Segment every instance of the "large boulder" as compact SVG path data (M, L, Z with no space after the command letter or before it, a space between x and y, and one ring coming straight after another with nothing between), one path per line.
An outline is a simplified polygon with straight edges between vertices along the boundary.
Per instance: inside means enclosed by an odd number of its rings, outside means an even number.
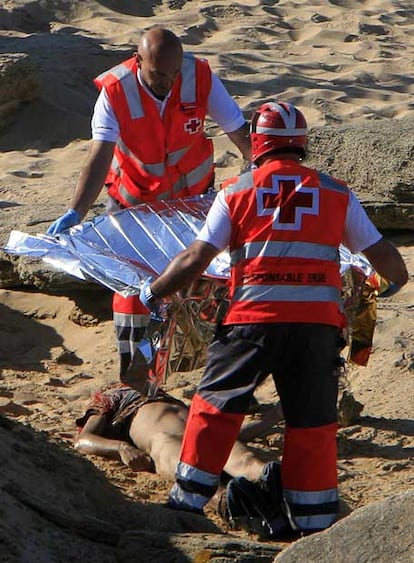
M371 504L357 510L327 530L323 532L306 537L294 543L275 558L274 563L296 563L300 561L311 563L318 563L325 561L332 563L366 562L373 561L380 563L393 563L414 561L414 491L407 491L390 497L382 502Z
M414 144L412 136L414 128L414 116L400 120L384 119L377 121L360 121L349 125L317 127L311 130L309 143L310 151L307 163L346 181L358 196L370 217L379 229L389 229L410 230L414 229Z

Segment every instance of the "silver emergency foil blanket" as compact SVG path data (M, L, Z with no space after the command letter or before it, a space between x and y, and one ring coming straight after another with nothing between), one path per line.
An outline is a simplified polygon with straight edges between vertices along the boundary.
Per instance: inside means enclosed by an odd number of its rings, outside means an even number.
M34 236L13 230L6 245L3 249L7 253L41 258L49 264L77 278L94 281L125 296L137 294L144 280L149 276L158 276L176 254L189 246L201 229L216 194L212 192L205 195L177 200L156 202L100 216L72 228L67 232L53 237L42 234ZM225 251L219 254L209 266L202 279L194 283L188 291L178 293L172 300L168 322L164 330L169 338L163 340L164 357L162 363L165 377L171 371L196 369L204 363L206 346L211 340L215 323L221 319L227 307L227 281L230 271L229 253ZM369 263L362 254L352 254L346 247L340 246L340 264L343 283L344 305L350 327L350 336L355 332L353 325L357 310L361 315L361 299L366 282L374 273ZM367 334L365 340L370 343L372 336Z
M67 232L53 237L41 234L35 236L12 230L8 241L3 250L8 253L42 258L45 262L75 277L93 280L125 296L137 294L143 281L149 276L157 276L178 252L188 247L200 230L216 193L212 193L202 196L170 201L165 201L143 204L133 208L103 215L72 228ZM229 256L226 252L220 254L211 264L206 272L207 275L225 279L229 274Z

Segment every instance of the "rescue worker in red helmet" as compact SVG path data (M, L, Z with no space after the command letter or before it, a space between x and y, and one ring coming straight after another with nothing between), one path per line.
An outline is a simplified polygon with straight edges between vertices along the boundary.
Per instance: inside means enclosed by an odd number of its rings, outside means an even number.
M184 52L180 40L172 31L155 25L143 33L139 40L137 53L129 59L99 75L95 80L100 93L95 105L92 121L92 144L88 159L80 174L69 210L49 227L47 234L55 235L81 222L105 185L109 195L107 208L110 212L145 202L175 199L203 193L214 185L214 160L212 140L205 135L204 126L207 113L218 124L240 151L246 160L250 161L250 143L247 123L239 107L219 79L211 70L207 61ZM127 297L115 293L113 300L114 322L120 360L121 381L126 373L133 355L149 321L149 312L135 296Z
M205 225L190 247L177 255L157 280L147 280L142 289L141 297L148 306L157 311L160 299L189 284L203 273L212 259L229 245L231 261L230 302L227 314L210 347L205 371L191 405L176 473L176 481L170 492L169 505L177 509L200 511L216 489L219 477L236 437L255 389L269 374L273 376L286 421L286 427L281 465L281 502L289 518L276 518L271 524L270 536L275 537L289 529L304 533L325 529L337 519L338 509L336 437L337 425L337 357L343 343L340 333L345 321L342 309L338 246L342 243L355 253L362 251L381 276L402 287L407 281L406 266L398 250L383 238L366 214L357 198L345 183L319 171L302 165L307 143L306 119L297 108L286 102L276 101L262 104L253 117L251 126L252 158L257 168L229 181L218 194L208 214Z
M307 124L304 115L298 110L289 104L282 102L278 104L274 102L269 102L262 105L255 113L252 120L250 133L252 146L252 160L255 164L258 158L276 149L281 153L288 151L290 148L295 147L299 155L304 158L306 154L307 138Z

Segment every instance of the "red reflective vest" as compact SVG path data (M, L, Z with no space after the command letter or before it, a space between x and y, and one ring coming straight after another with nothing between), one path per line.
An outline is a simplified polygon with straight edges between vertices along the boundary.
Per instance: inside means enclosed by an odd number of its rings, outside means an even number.
M135 57L128 60L95 78L95 84L100 88L105 87L110 103L120 126L120 137L116 145L110 170L105 183L109 185L109 194L127 207L147 201L178 198L203 193L212 184L213 172L213 145L211 139L207 139L204 133L204 123L211 84L211 73L208 63L189 54L185 54L180 75L174 84L162 118L154 101L137 81L137 63Z
M231 267L230 291L231 303L224 324L252 323L297 322L319 323L343 326L339 248L343 235L349 198L349 191L345 184L319 172L305 167L293 161L274 161L242 176L223 188L230 211L232 230L230 245Z

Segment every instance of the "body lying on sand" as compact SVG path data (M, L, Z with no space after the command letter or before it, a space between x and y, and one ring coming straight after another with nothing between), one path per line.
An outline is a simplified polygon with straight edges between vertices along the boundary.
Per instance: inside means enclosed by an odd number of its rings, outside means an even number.
M76 421L79 431L75 444L76 450L83 454L96 455L119 460L134 471L154 471L158 474L173 478L179 458L185 425L189 409L185 403L160 389L154 399L143 398L140 393L127 386L118 385L104 392L96 393L86 408L85 415ZM269 433L276 423L284 418L279 402L262 414L261 419L245 424L242 428L224 470L231 477L242 476L253 480L259 478L266 463L242 442Z

